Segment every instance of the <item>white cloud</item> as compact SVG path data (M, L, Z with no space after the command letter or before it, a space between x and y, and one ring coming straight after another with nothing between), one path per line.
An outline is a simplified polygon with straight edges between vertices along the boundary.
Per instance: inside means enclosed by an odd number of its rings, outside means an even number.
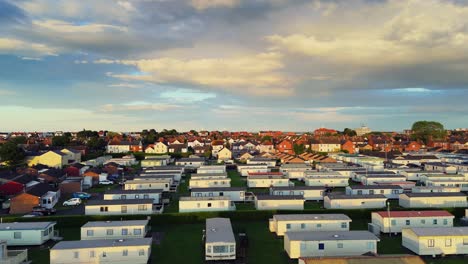
M12 38L0 38L0 54L12 54L25 57L26 58L33 58L47 56L56 56L58 52L58 49L51 47L51 46L39 43L34 43Z
M0 96L2 96L15 95L16 93L17 92L9 90L1 89L0 90Z
M220 7L227 7L231 8L237 6L240 2L240 0L190 0L191 5L196 9L199 10L203 10L211 8Z
M109 104L103 105L100 109L100 111L105 112L118 112L139 111L149 111L147 110L156 111L168 111L177 109L181 108L181 106L172 104L158 103L138 102L130 102L130 103L118 105L113 104Z
M114 84L111 84L107 86L110 87L115 87L132 88L141 88L142 86L143 85L128 83L118 83Z
M281 71L284 65L281 61L281 55L277 53L261 53L250 56L245 56L229 58L218 58L196 59L186 60L174 58L166 58L142 60L98 60L94 62L107 64L111 63L136 66L135 67L144 74L137 75L133 74L111 74L111 76L125 80L137 80L158 83L158 84L177 83L183 83L213 90L222 90L239 94L244 94L268 96L287 96L293 93L291 86L293 82L289 79Z
M126 32L129 30L125 27L112 25L93 23L76 24L64 21L58 20L36 20L32 22L33 26L37 27L37 30L47 30L53 32L67 34L93 34L112 31L119 32Z

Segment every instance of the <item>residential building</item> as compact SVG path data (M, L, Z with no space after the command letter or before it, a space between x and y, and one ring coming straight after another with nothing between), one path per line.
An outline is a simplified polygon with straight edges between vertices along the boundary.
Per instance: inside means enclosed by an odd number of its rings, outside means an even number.
M373 208L385 208L387 199L384 195L376 194L378 195L338 195L330 194L324 197L324 207L327 209L350 209Z
M213 177L206 176L208 177L201 177L191 178L189 182L189 189L196 188L207 188L226 187L231 187L231 179L226 177L224 178L219 178L215 176Z
M168 157L158 156L148 156L143 160L141 162L141 166L144 168L149 167L166 166L169 162L170 159Z
M180 166L184 166L187 168L198 168L206 163L204 158L182 158L176 161L176 165Z
M283 176L254 176L256 177L249 176L247 179L247 186L250 188L260 188L281 187L286 187L290 186L290 184L289 179Z
M462 207L467 207L467 196L462 193L457 193L452 192L448 193L405 193L400 195L399 200L399 206L406 208L439 208Z
M131 200L91 200L86 203L85 208L85 215L149 215L153 213L153 199L135 199Z
M294 232L317 231L348 231L350 223L353 220L347 216L343 214L283 214L279 215L277 214L272 217L269 221L269 230L279 236L283 236L287 232Z
M114 189L112 190L106 191L103 196L104 200L126 200L147 199L151 199L153 200L153 204L160 204L161 202L163 189L143 190L126 190Z
M334 257L309 257L299 258L298 264L328 264L332 263L349 264L353 264L357 263L362 264L373 264L377 263L382 264L394 264L398 263L419 264L425 264L424 260L421 257L413 255L387 255L367 256L364 255L360 256L356 256Z
M219 150L217 154L218 163L219 162L223 162L227 161L232 160L232 153L228 148L224 148L220 150Z
M196 169L198 174L217 173L226 173L226 165L208 165L206 166L202 166Z
M318 177L314 176L310 177L307 176L305 179L305 185L307 186L311 186L332 187L345 187L349 185L349 178L345 176L341 176L325 177Z
M277 162L276 159L271 158L259 157L254 157L252 158L247 160L247 164L258 165L265 165L265 164L269 167L275 167Z
M454 215L444 210L437 210L433 211L380 211L371 213L372 223L371 225L375 233L400 233L403 228L412 228L425 227L429 228L444 227L452 227L453 225Z
M172 178L153 178L147 177L149 178L136 178L133 180L126 181L124 185L124 190L163 190L163 192L167 192L170 191L170 187L172 183Z
M232 260L236 259L236 239L235 239L230 220L229 218L206 218L205 239L205 260L210 261Z
M279 170L279 171L284 173L289 179L304 179L305 176L308 171L313 171L312 167L308 164L302 163L296 164L292 163L294 164L282 164Z
M62 241L58 243L50 249L50 264L65 264L88 263L120 263L143 264L147 264L151 254L152 238L135 238L133 239L127 239L109 240L111 239L95 240L67 241Z
M406 228L402 230L402 245L417 254L422 256L425 255L435 256L440 255L464 255L468 254L468 227L439 227L435 228Z
M235 203L228 197L224 197L220 196L218 197L180 197L179 202L179 212L183 213L184 212L199 212L220 211L232 211L236 210Z
M229 197L231 201L237 202L241 202L245 201L245 193L246 189L245 188L233 187L217 187L213 188L192 188L191 191L191 196L194 197Z
M373 233L366 231L324 231L310 232L307 231L303 232L286 232L284 238L284 248L290 258L294 259L302 257L313 257L340 256L356 256L366 254L377 254L377 244L380 240Z
M348 195L370 195L379 194L383 195L389 199L399 199L399 195L403 193L404 189L403 188L399 186L389 185L353 185L351 186L347 186L345 190L347 196Z
M55 229L56 222L15 222L13 223L0 223L0 240L5 241L8 246L34 246L41 245L48 241L54 237Z
M113 239L111 240L120 239L144 238L148 232L150 228L148 225L149 220L127 220L123 221L92 221L88 222L81 227L81 240L92 240Z
M245 177L248 176L249 173L263 173L270 172L270 170L266 164L237 164L237 169L240 174Z
M304 210L304 199L302 196L292 195L256 195L255 198L255 208L258 210Z
M289 186L287 187L274 187L270 188L270 195L294 195L303 196L304 200L309 201L319 201L323 200L325 189L324 187L308 186Z
M26 159L29 167L40 164L45 165L51 168L62 168L66 165L68 165L69 160L67 154L60 151L47 151L47 152L39 155L33 156L28 156Z

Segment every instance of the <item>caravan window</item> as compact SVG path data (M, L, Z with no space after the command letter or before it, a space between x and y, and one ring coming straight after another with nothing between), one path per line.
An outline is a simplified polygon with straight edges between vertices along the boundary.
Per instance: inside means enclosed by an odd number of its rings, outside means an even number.
M22 237L22 233L20 232L14 232L14 239L21 239Z

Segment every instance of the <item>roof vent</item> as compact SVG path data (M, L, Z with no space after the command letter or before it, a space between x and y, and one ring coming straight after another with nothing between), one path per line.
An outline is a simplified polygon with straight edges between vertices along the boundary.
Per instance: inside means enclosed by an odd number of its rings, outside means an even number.
M318 219L318 216L315 216L312 218L317 219Z
M119 239L118 242L124 242L124 239Z
M212 232L216 232L217 230L214 228L211 229Z
M9 226L8 225L5 229L9 230L11 227Z
M110 223L112 221L107 220L106 223Z
M332 236L335 238L338 238L340 236L336 234Z

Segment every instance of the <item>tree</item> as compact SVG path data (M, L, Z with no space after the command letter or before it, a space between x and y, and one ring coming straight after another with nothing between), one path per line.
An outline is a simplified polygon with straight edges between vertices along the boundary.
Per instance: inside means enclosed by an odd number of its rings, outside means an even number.
M268 141L272 141L272 137L267 135L262 138L262 142Z
M58 146L63 147L70 143L70 138L65 136L54 136L52 139L52 145L54 146Z
M305 152L305 146L301 144L294 144L293 147L295 154L297 155L301 154Z
M343 132L343 134L348 136L351 137L355 136L357 135L356 131L349 128L345 128Z
M27 138L24 136L19 136L15 137L12 137L9 141L15 144L16 145L21 144L25 144L27 142Z
M103 149L107 144L104 139L100 138L92 137L94 138L89 139L87 143L87 145L90 149L97 150Z
M426 145L430 139L441 139L445 138L446 134L446 131L441 123L434 121L418 121L412 124L412 134L411 136L413 140L422 140Z
M25 155L24 151L20 148L15 143L11 142L8 142L0 146L0 157L7 165L11 166L15 166L20 164L24 161Z

